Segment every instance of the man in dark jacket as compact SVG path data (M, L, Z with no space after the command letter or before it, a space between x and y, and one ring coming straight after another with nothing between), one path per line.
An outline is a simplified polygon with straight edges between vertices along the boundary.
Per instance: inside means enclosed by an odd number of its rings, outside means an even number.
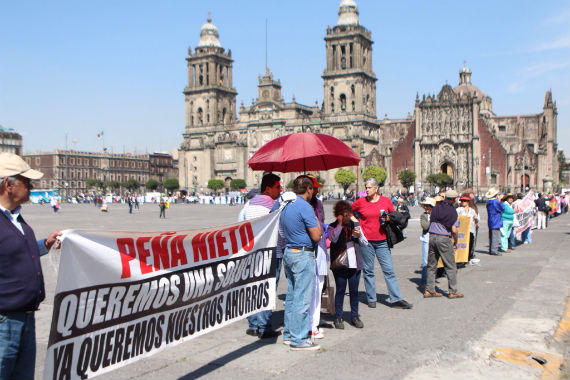
M61 233L57 231L50 234L47 239L36 241L34 233L21 216L21 205L29 200L30 191L33 187L30 180L42 178L43 173L34 170L20 157L11 153L0 153L0 210L2 214L0 218L0 379L34 379L36 349L34 312L45 297L44 281L40 261L40 256L47 253L51 247L60 248L57 238Z
M458 194L455 190L448 190L445 194L445 199L441 202L437 203L430 215L428 266L426 290L424 292L424 298L439 297L443 295L435 290L435 280L439 258L441 258L444 265L448 281L449 291L448 296L450 299L463 298L463 294L458 292L456 275L457 271L455 260L454 248L457 244L458 236L457 230L458 224L458 216L454 205Z

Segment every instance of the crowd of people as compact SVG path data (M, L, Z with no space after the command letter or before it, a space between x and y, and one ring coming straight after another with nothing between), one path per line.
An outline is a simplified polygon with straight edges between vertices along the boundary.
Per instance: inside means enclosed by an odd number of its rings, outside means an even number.
M283 343L289 345L291 350L306 351L320 350L316 340L324 338L324 333L320 328L321 295L330 268L336 285L334 323L335 329L344 329L343 306L347 286L349 295L350 315L349 323L356 328L364 328L364 322L360 319L358 292L360 277L364 279L367 306L375 309L377 301L374 266L375 257L379 262L387 289L390 307L409 310L414 306L402 298L392 259L391 248L403 240L409 217L409 208L397 198L395 204L389 198L379 194L377 181L372 178L365 180L366 195L352 202L340 199L334 206L330 224L326 225L323 205L317 194L321 185L313 175L301 175L294 180L292 192L283 192L280 176L270 173L264 175L259 191L250 191L239 217L240 221L249 220L280 209L278 242L276 252L276 284L283 266L287 283L284 318ZM42 177L43 173L32 169L21 157L11 153L0 153L0 225L0 362L0 379L34 379L36 346L34 313L46 296L40 258L52 248L59 248L61 231L56 230L43 239L37 240L33 230L21 216L21 205L29 200L32 181ZM420 218L421 233L421 286L425 298L444 296L435 286L438 260L442 260L448 281L447 298L454 299L465 297L459 290L454 250L458 242L459 215L469 218L469 264L479 263L474 250L481 221L472 189L465 190L461 195L452 189L420 201L424 211ZM532 230L547 228L549 219L568 211L569 194L502 194L495 188L486 193L489 234L489 255L508 254L518 244L529 244L532 240ZM246 334L264 339L281 335L271 324L271 310L249 316ZM520 217L530 213L531 217L524 220Z
M375 282L374 263L376 258L380 265L388 293L388 305L393 308L410 309L414 306L402 298L394 268L390 249L403 239L410 213L403 196L387 197L380 195L377 181L373 177L365 181L366 195L355 200L345 199L337 201L333 208L334 220L326 225L322 204L317 195L321 185L313 175L301 175L294 180L293 192L282 193L279 178L274 174L265 174L260 191L252 190L238 220L244 220L260 216L281 208L276 279L278 283L282 265L287 279L283 335L283 343L289 345L291 350L319 350L316 340L324 338L324 331L319 328L322 291L329 268L332 273L336 288L334 299L334 328L344 330L343 305L348 286L350 314L349 324L357 328L363 328L365 323L360 319L358 291L361 276L364 281L367 307L375 308L378 301ZM427 197L419 202L425 211L420 217L421 235L421 271L420 288L425 298L441 297L445 294L450 299L463 298L457 279L458 269L466 264L477 265L480 261L475 252L477 238L482 221L477 206L478 197L471 188L461 193L451 189L432 197ZM567 211L569 194L502 194L499 190L492 188L485 194L489 232L489 255L500 255L511 252L517 244L527 244L531 242L532 229L543 228L540 215L544 213L542 220ZM275 337L280 334L271 327L271 312L261 312L249 318L246 333L260 338ZM459 216L468 218L469 246L466 263L456 262L455 252L458 245ZM447 276L448 290L443 292L435 287L438 274ZM438 263L441 259L444 271L438 273ZM521 221L523 212L526 219Z

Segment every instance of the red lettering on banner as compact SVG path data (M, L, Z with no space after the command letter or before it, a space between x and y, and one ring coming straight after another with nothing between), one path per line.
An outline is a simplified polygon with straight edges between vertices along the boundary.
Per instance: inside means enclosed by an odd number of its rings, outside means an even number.
M188 235L178 235L173 238L171 242L171 263L172 267L177 266L185 265L188 263L185 248L184 250L183 242L184 238Z
M207 254L206 239L207 233L197 233L192 239L192 246L194 254L193 258L194 262L198 262L201 260L208 260Z
M131 269L131 261L138 259L138 267L142 275L161 270L189 264L183 243L186 235L176 235L172 231L158 236L146 236L135 238L117 238L117 249L120 253L121 265L121 278L128 278L132 276L131 272L135 267ZM149 259L152 255L152 263L149 264Z
M198 262L225 256L236 254L241 250L250 251L254 245L254 233L250 222L245 222L239 225L232 226L219 230L201 233L198 233L192 237L193 261Z
M121 274L121 278L127 278L131 276L129 262L136 258L136 253L134 241L132 238L117 238L117 244L118 250L120 254L122 270Z
M151 247L153 252L154 260L154 266L155 270L166 269L170 268L170 258L168 250L168 245L169 239L175 234L172 232L167 232L169 233L164 233L159 236L154 237L151 242Z
M225 248L224 244L226 241L226 237L222 235L228 230L226 229L217 232L215 237L217 246L218 256L220 257L229 255L229 251Z
M138 252L139 258L139 263L141 271L141 274L146 274L153 271L153 267L147 264L147 259L151 254L149 249L145 248L145 244L151 240L151 237L138 237L136 243L136 247Z
M253 248L254 244L254 235L251 224L249 222L245 222L245 223L239 226L239 229L241 241L242 246L244 250L249 251Z

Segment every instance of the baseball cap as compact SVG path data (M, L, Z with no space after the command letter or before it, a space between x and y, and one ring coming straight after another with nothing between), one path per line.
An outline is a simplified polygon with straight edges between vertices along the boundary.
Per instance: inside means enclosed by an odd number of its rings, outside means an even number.
M451 199L456 198L457 198L458 194L458 192L454 190L447 190L445 193L445 198Z
M19 156L15 154L7 152L2 152L0 155L0 178L18 175L32 179L40 179L44 174L36 170L30 168L30 166Z
M322 184L319 183L314 175L310 174L306 175L312 180L313 184L313 188L317 188L322 187Z

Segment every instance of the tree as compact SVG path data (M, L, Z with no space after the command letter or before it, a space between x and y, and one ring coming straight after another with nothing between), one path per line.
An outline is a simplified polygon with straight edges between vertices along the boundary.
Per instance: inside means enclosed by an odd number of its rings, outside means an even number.
M398 173L398 179L404 188L409 189L414 183L416 178L416 174L412 171L407 169L404 169Z
M136 179L132 178L123 183L123 187L127 188L130 192L134 192L136 190L140 187L140 184Z
M385 168L380 167L376 166L371 166L367 168L366 168L362 174L363 179L365 180L369 178L375 178L377 181L380 187L384 186L385 181L387 177L387 173Z
M220 179L210 179L208 182L207 187L212 190L216 191L222 189L224 186L224 181Z
M166 178L163 183L164 188L168 190L171 193L175 190L179 188L179 182L177 178Z
M115 191L119 189L120 188L120 184L118 181L114 180L110 180L105 182L104 187Z
M86 184L87 188L103 189L104 187L103 181L97 179L91 178L90 178L86 180Z
M235 191L246 187L246 183L244 179L232 179L230 183L230 189Z
M286 187L288 189L293 189L294 185L294 179L291 179L288 183Z
M154 179L150 179L146 182L145 186L147 189L154 192L158 188L159 184L160 183L156 180Z
M452 184L453 182L453 178L448 175L444 173L432 173L426 177L426 181L435 186L441 187L445 187Z
M335 174L334 178L336 182L342 186L345 194L347 190L351 183L354 183L356 179L356 175L353 172L346 169L339 169Z

